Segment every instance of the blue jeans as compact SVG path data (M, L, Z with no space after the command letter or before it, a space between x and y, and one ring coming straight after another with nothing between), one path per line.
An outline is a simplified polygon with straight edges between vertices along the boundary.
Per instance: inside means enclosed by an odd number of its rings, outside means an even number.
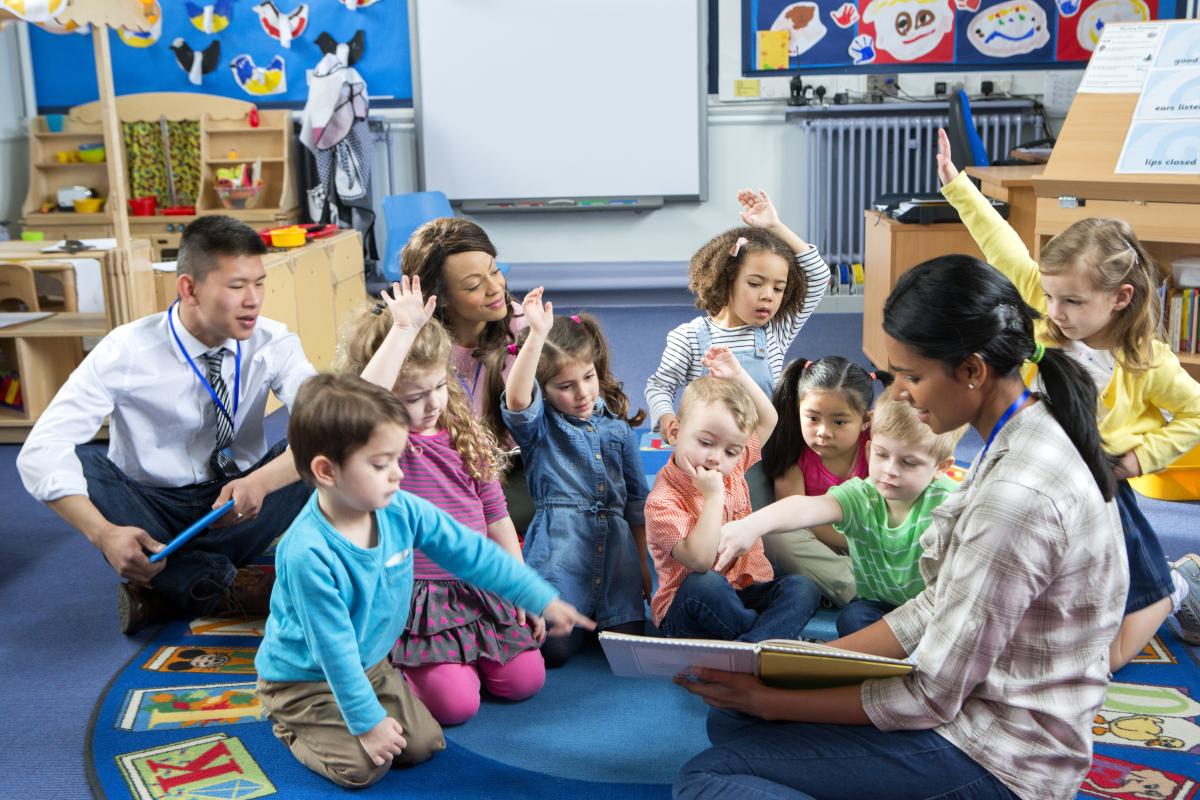
M932 730L883 732L871 726L849 726L766 722L753 717L714 709L708 715L708 735L714 746L685 763L674 783L673 796L681 800L724 798L755 800L788 798L794 800L860 800L864 798L886 798L890 800L1013 800L1018 796L976 762Z
M807 576L788 575L763 583L754 583L741 590L735 589L721 573L710 572L689 574L680 586L660 626L664 636L672 637L709 638L755 642L771 639L798 639L802 630L820 605L820 590Z
M220 528L210 528L167 558L165 568L151 580L151 585L184 614L205 615L215 610L225 590L233 581L238 568L263 552L275 538L286 530L313 491L302 482L298 481L266 496L258 517L243 523ZM159 542L168 543L178 533L209 511L221 490L233 478L225 478L179 488L150 486L133 482L108 458L104 446L78 446L76 452L83 466L90 500L109 522L118 525L141 527ZM284 451L287 442L279 442L244 475L260 467Z
M897 607L882 601L855 598L842 609L836 620L836 628L839 637L843 637L869 626Z

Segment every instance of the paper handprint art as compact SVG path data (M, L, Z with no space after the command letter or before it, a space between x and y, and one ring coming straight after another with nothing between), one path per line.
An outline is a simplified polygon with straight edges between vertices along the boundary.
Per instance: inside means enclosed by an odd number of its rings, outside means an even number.
M837 9L830 12L830 16L834 23L840 28L845 29L854 25L860 19L859 14L856 6L848 2L843 4Z
M819 7L815 2L798 2L787 6L782 10L772 25L771 30L789 30L789 56L797 56L809 50L826 35L827 30L821 19Z
M855 65L868 64L874 62L876 55L873 37L865 34L860 34L854 38L849 46L848 51Z
M1028 53L1045 46L1050 40L1045 11L1031 0L1008 0L978 13L970 22L968 30L968 39L980 53L986 56L1002 58Z

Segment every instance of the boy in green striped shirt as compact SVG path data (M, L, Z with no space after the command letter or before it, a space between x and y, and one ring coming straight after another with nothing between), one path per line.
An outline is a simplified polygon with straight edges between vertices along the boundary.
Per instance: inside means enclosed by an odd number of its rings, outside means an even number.
M925 586L918 567L923 550L920 538L932 521L932 513L957 487L945 474L953 464L953 449L966 428L936 436L907 402L894 399L890 390L879 399L872 413L868 479L852 478L819 496L791 495L743 518L723 525L715 570L720 571L763 535L809 527L828 547L849 552L858 596L843 609L836 620L839 637L868 626L921 592ZM833 524L833 532L820 533L819 526Z

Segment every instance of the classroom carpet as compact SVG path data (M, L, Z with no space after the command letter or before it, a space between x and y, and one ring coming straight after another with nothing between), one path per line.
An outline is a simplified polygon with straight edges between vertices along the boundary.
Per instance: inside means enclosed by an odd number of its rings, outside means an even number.
M377 796L449 800L457 798L612 800L670 798L670 784L681 765L708 745L703 731L706 708L699 699L663 680L613 677L599 648L592 644L564 667L548 673L545 689L520 704L485 699L478 715L466 724L446 729L447 749L420 766L390 772L370 792ZM88 739L88 776L96 798L150 800L242 800L271 796L299 800L349 794L304 768L274 736L254 693L253 660L263 621L205 619L167 624L114 677L93 713ZM1137 659L1116 675L1094 723L1094 764L1080 791L1080 798L1181 800L1197 797L1200 773L1200 661L1168 622ZM815 627L827 631L831 612L823 612Z

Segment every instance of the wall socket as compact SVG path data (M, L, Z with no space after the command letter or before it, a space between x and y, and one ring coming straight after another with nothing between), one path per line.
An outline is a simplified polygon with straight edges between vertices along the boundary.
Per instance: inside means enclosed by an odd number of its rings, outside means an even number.
M879 102L885 97L895 97L898 90L898 74L867 74L866 79L866 93L869 102Z

